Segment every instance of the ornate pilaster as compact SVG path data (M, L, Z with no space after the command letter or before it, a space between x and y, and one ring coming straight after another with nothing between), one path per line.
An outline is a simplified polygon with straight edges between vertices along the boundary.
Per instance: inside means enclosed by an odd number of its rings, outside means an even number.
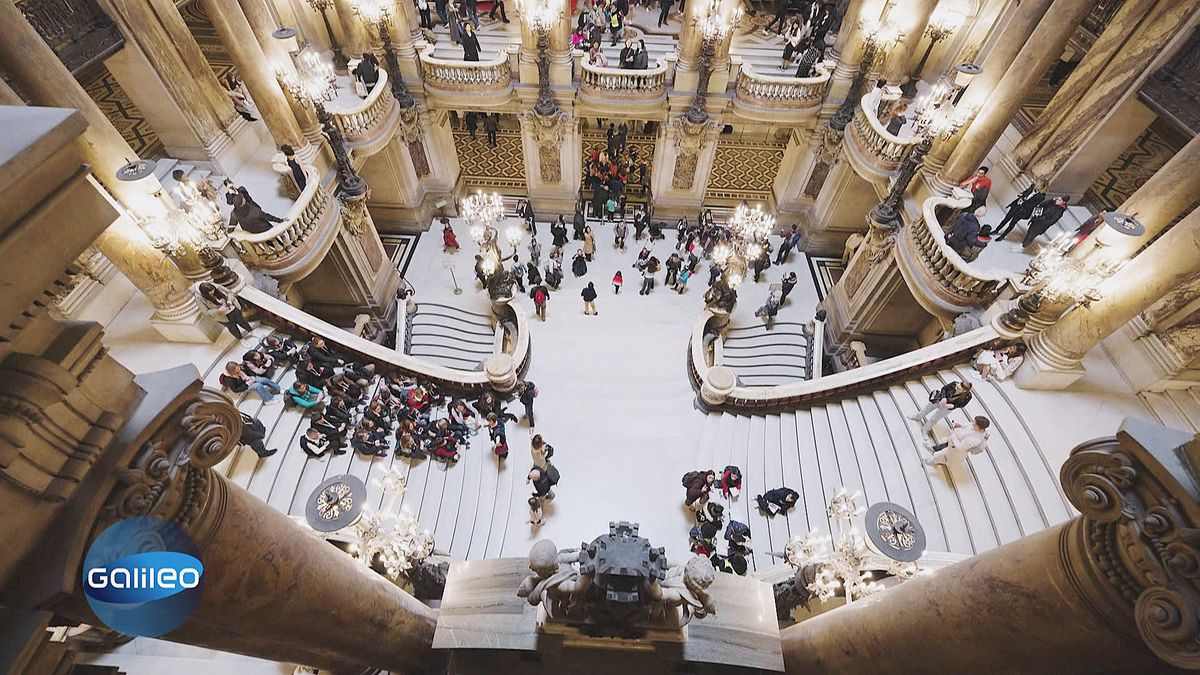
M578 200L580 183L579 174L582 166L581 143L577 119L569 112L558 110L550 114L541 114L535 111L527 111L520 116L523 149L527 171L528 192L535 212L545 211L570 214Z
M662 127L655 147L654 170L652 178L652 190L658 217L672 217L676 214L694 216L702 206L708 178L716 153L717 137L722 124L716 119L711 117L699 122L692 121L685 115L679 115Z
M909 580L872 599L814 617L781 632L788 672L908 672L936 660L939 668L957 673L1002 668L1018 672L1157 671L1169 665L1190 670L1200 665L1196 614L1200 607L1195 560L1200 559L1194 534L1200 522L1200 474L1195 470L1200 444L1190 435L1131 418L1126 419L1116 437L1091 441L1074 449L1059 474L1065 495L1082 515L1069 522L1013 542L927 576ZM958 627L954 632L936 630L949 621Z

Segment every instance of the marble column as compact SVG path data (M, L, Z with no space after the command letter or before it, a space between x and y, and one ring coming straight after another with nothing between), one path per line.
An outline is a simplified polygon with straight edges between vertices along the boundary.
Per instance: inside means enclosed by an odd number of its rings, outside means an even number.
M656 139L653 169L651 180L656 218L665 219L686 215L690 218L696 216L702 206L709 178L715 158L718 134L722 123L714 117L700 124L689 122L685 116L681 115L660 126L660 131Z
M224 123L231 120L234 112L228 97L221 93L211 69L207 79L195 76L181 52L179 36L170 34L161 22L153 4L144 0L107 0L127 42L134 43L145 55L147 61L154 70L150 73L138 73L143 76L155 76L164 86L179 112L192 130L202 149L224 132ZM206 94L207 84L215 85L224 100L218 101ZM197 54L200 50L189 33L184 39L184 45L189 39ZM207 70L207 62L201 58L200 65ZM168 10L178 15L178 10L171 5Z
M0 3L0 33L6 37L0 41L0 67L30 98L34 105L78 109L89 125L81 137L82 151L96 178L125 208L147 216L163 215L168 207L168 199L160 190L148 192L116 179L117 170L136 155L121 135L16 7L10 3ZM154 248L146 234L126 215L122 215L97 239L96 246L151 302L155 310L154 326L169 339L194 342L209 342L219 334L220 326L201 312L183 274L162 252Z
M280 27L268 4L268 0L240 0L240 4L269 64L278 72L282 72L285 78L295 77L297 73L290 56L279 40L271 36ZM286 92L283 92L293 116L297 121L306 140L313 144L320 145L323 138L320 126L312 110L304 103L296 100ZM298 154L301 158L315 155L317 148L295 147Z
M24 101L9 85L6 81L0 78L0 105L15 106L24 105Z
M1196 209L1156 240L1123 268L1100 286L1100 299L1085 307L1075 307L1053 325L1028 340L1029 349L1024 363L1015 375L1016 382L1024 388L1041 389L1063 389L1083 376L1082 359L1090 350L1176 287L1184 283L1200 269L1200 209Z
M1160 56L1176 41L1190 36L1193 24L1187 20L1200 4L1200 0L1160 0L1150 9L1146 0L1125 3L1112 21L1103 35L1102 39L1111 32L1116 34L1102 44L1099 39L1038 120L1038 126L1015 148L1011 160L1029 176L1053 180L1076 151L1089 140L1109 114L1126 98L1134 96ZM1060 96L1065 101L1055 105Z
M361 58L363 53L371 50L371 41L369 32L361 17L355 12L351 0L334 0L334 7L337 18L343 28L345 42L342 46L347 58Z
M980 111L1007 72L1043 17L1052 0L1024 0L1010 10L1011 14L980 64L984 71L971 80L959 104L961 110ZM929 177L937 176L954 150L970 127L966 126L950 139L937 140L923 164L922 170ZM938 186L940 194L948 194L954 183L942 181Z
M909 69L913 54L917 53L923 40L924 33L938 0L910 0L902 4L904 12L889 13L889 18L896 21L898 29L903 30L903 35L890 50L883 66L883 77L890 85L898 85L907 82L912 74Z
M1156 5L1161 4L1160 0L1128 0L1122 4L1094 43L1064 83L1060 85L1049 103L1009 156L1016 167L1025 167L1037 152L1039 147L1050 139L1065 117L1082 97L1084 93L1096 84L1102 73L1117 53L1123 50L1142 20Z
M196 543L204 568L204 592L195 613L180 627L161 639L345 672L374 667L408 673L437 663L430 651L437 612L216 472L213 467L237 448L242 422L237 410L223 394L201 387L193 367L186 366L153 375L178 377L185 370L192 372L193 384L161 418L160 427L143 431L143 442L101 511L106 519L151 515L177 525ZM140 498L151 492L164 495L160 501ZM104 520L96 525L97 532L108 524Z
M696 92L701 67L704 38L699 23L703 21L706 2L691 2L686 5L679 37L678 50L679 57L675 71L673 87L676 92ZM728 85L729 73L728 63L729 47L736 27L733 27L723 39L716 42L711 62L712 66L707 89L708 93L720 93L725 91ZM726 1L717 5L718 11L728 18L733 11L734 3Z
M825 99L825 106L835 108L840 105L847 95L859 71L866 47L864 32L860 24L864 21L871 21L879 19L882 8L881 4L864 0L852 0L843 19L842 27L836 39L834 49L837 57L837 61Z
M821 614L780 631L786 672L887 673L923 672L934 668L943 672L1161 672L1198 667L1197 623L1191 619L1200 608L1194 575L1177 573L1179 562L1198 553L1187 533L1200 523L1200 504L1192 487L1200 477L1194 469L1198 447L1191 435L1128 417L1115 438L1093 440L1074 448L1061 469L1064 493L1082 516L926 575L920 575L877 594Z
M939 176L943 183L957 184L984 162L989 152L1014 118L1029 91L1057 58L1075 30L1094 4L1093 0L1054 0L1051 4L1015 57L975 116L951 155ZM974 88L974 82L964 97Z
M307 142L300 130L299 125L277 80L274 69L261 48L250 25L237 0L203 0L205 8L222 41L233 58L254 102L276 145L289 144L296 148L302 148Z
M546 3L549 12L558 12L558 17L549 28L550 83L556 87L571 87L573 66L570 39L573 23L569 7L564 4L564 0L536 0ZM532 21L519 21L521 32L521 43L518 62L521 82L536 86L539 82L537 64L538 51L537 46L537 32L533 28ZM506 3L506 7L511 17L513 3Z

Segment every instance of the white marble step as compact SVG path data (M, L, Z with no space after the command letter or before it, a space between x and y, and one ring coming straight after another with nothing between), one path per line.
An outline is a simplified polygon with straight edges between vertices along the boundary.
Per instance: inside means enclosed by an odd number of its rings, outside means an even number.
M1163 392L1165 397L1171 400L1188 426L1180 428L1186 431L1200 432L1200 403L1194 395L1200 388L1194 388L1187 389L1171 389Z

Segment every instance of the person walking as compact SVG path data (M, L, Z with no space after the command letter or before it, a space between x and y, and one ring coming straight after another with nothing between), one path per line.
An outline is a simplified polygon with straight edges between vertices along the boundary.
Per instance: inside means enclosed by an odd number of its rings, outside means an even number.
M496 17L497 12L499 12L502 23L511 23L507 17L506 13L505 0L493 0L493 5L489 14L489 18L494 21Z
M964 427L957 423L952 423L949 435L945 442L934 445L926 441L925 446L932 453L932 457L921 459L922 463L928 466L940 465L952 465L961 466L965 461L968 455L980 454L986 450L988 437L987 430L990 426L990 420L983 416L975 416L970 427Z
M1021 243L1021 248L1028 248L1038 236L1042 235L1061 219L1066 210L1069 203L1069 197L1062 196L1043 201L1032 213L1026 233Z
M573 240L584 240L585 230L587 226L587 220L584 211L584 204L581 200L577 205L573 218Z
M558 220L551 224L552 246L560 249L568 243L567 229L560 213Z
M428 0L414 0L414 3L418 11L420 18L420 25L422 29L433 30L433 23L431 17L431 11Z
M535 236L531 237L528 249L530 257L530 262L535 266L540 266L541 262L542 247Z
M573 257L571 268L574 276L577 277L581 277L587 273L587 261L584 253L582 249L579 249Z
M619 269L614 275L612 279L612 283L614 287L614 294L619 294L620 291L623 284L623 277L622 273Z
M277 448L267 449L264 442L267 435L265 426L258 418L249 416L244 412L240 414L243 422L243 426L239 439L241 445L250 447L258 457L263 458L273 455L277 452Z
M485 115L484 122L484 128L488 141L490 147L495 148L497 145L497 135L499 123L499 116L496 112Z
M687 283L690 278L691 274L690 268L684 267L678 272L676 284L675 288L680 295L686 290Z
M517 384L518 397L525 410L525 416L528 420L530 429L535 428L534 405L534 400L539 394L538 390L535 384L529 381L522 381Z
M480 59L480 44L477 36L475 32L475 26L470 22L465 22L463 28L463 33L461 38L464 55L463 60L469 62L478 62ZM470 5L474 6L475 0L467 0ZM478 20L476 15L474 21Z
M922 432L928 434L935 423L948 415L951 411L965 407L972 399L972 386L969 382L955 381L947 384L940 389L930 392L929 401L923 409L914 415L909 415L908 419L916 421L923 421Z
M682 263L678 254L673 252L668 258L665 264L666 271L664 281L664 285L674 287L680 267Z
M781 279L781 285L780 306L785 302L787 297L794 288L797 282L797 276L795 272L790 272Z
M648 263L642 271L642 285L639 294L642 295L649 295L653 289L655 284L655 280L654 276L656 268L652 267L650 263Z
M253 329L242 314L240 302L235 293L222 285L211 282L202 282L196 288L194 292L209 316L225 325L232 335L239 340L243 339L243 329L247 334Z
M535 315L544 322L546 318L547 304L550 295L548 289L544 284L540 284L530 290L530 295L535 305Z
M554 450L553 446L545 442L543 438L540 434L535 434L531 440L531 455L534 467L540 470L547 470L549 466L549 460L554 456Z
M456 235L452 227L448 218L442 218L441 222L443 226L443 239L444 251L452 253L457 252L460 247L457 241Z
M581 296L584 302L584 309L583 313L586 315L596 315L599 313L596 309L595 302L597 295L593 282L588 282L587 286L581 291Z
M1045 201L1045 182L1040 180L1031 184L1007 205L1007 213L994 230L994 234L997 241L1003 241L1020 221L1029 219L1038 205Z
M471 111L473 112L467 112L464 119L464 124L468 132L471 139L475 141L478 127L478 113Z
M480 22L478 13L477 0L462 0L462 3L466 19L472 24L472 28L476 30L480 27Z
M583 251L587 261L592 263L595 250L595 236L590 226L585 228Z
M660 11L657 24L658 28L666 25L671 10L674 4L674 0L659 0L659 7Z

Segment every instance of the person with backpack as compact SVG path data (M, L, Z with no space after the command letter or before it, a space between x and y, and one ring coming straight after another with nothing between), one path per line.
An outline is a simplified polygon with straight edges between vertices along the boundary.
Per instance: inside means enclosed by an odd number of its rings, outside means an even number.
M595 301L597 297L597 293L592 282L588 282L587 286L581 291L581 296L584 302L584 308L583 313L586 315L598 315L595 305Z
M730 500L735 499L739 496L742 485L742 475L739 467L732 465L725 467L718 483L722 496Z
M535 314L540 320L545 321L547 304L550 295L547 287L543 283L531 289L530 296L534 302L535 306ZM549 270L546 277L550 276Z
M682 484L686 489L685 500L684 504L695 509L702 508L709 498L709 492L716 480L715 471L710 470L706 471L689 471L682 477Z
M908 419L923 422L922 432L928 435L934 425L954 410L965 407L972 399L972 384L968 382L956 381L947 384L940 389L930 392L929 401L923 409L914 415L909 415Z
M689 543L691 552L697 555L707 557L716 553L717 547L715 540L716 536L719 531L719 526L711 522L704 522L693 527L689 533Z
M547 469L549 465L549 461L553 456L555 451L552 445L546 443L540 434L535 434L531 440L531 455L534 467L543 470Z
M532 468L527 476L527 482L532 484L534 491L533 496L547 500L553 500L555 496L553 491L553 487L558 484L560 477L558 470L553 465L548 463L546 469Z
M535 399L539 393L535 384L528 381L519 381L516 386L519 400L524 407L525 411L525 415L529 422L529 429L535 428L535 421L533 404Z
M750 527L744 523L735 520L731 520L725 530L724 535L724 539L728 542L726 551L730 554L736 553L745 556L750 555L752 550L750 538Z

